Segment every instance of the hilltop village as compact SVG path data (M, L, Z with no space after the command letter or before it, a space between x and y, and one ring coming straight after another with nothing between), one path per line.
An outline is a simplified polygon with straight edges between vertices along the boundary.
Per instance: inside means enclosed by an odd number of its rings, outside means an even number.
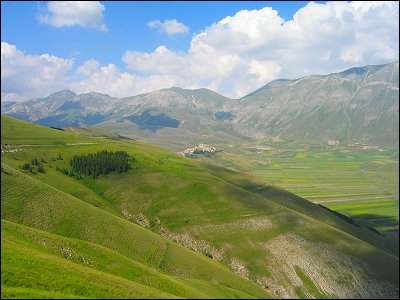
M194 147L185 149L185 150L179 152L177 153L187 157L193 158L199 155L205 155L217 152L218 151L217 148L207 144L200 144Z

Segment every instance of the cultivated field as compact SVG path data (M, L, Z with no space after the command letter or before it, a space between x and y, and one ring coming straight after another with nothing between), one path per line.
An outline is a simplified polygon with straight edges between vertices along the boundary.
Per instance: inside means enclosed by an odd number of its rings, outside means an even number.
M205 160L215 162L225 167L244 172L249 172L261 179L281 187L311 201L322 205L346 215L385 234L390 234L398 235L399 209L399 168L398 151L344 149L321 146L305 148L283 143L270 143L267 145L246 145L238 147L228 147L213 157L203 158Z

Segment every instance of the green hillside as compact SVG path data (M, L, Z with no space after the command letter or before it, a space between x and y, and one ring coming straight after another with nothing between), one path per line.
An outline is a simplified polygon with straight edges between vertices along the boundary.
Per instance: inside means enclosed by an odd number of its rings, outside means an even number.
M2 297L9 298L19 297L62 298L175 298L207 298L211 297L226 298L236 297L243 298L252 298L256 296L268 296L260 290L253 295L219 284L213 284L206 280L169 276L107 248L91 243L76 239L67 238L8 221L2 220ZM218 266L204 262L204 258L200 257L198 261L218 270ZM194 262L197 258L192 258ZM239 280L236 284L241 284Z
M398 298L398 246L386 237L359 224L354 223L300 197L247 175L185 158L150 145L131 140L87 136L39 126L2 115L1 133L2 153L1 195L2 211L2 297L51 298L67 297L118 298L281 298L285 297L318 298ZM95 179L85 176L81 179L63 174L59 169L70 168L69 163L73 155L86 155L100 150L125 151L136 160L128 172L102 175ZM24 170L22 166L36 159L42 165L44 173L36 169Z

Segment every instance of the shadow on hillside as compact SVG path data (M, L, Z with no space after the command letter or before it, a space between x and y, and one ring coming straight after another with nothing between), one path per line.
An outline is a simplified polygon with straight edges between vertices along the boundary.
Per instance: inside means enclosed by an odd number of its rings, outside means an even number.
M373 214L360 214L356 215L350 215L348 216L355 220L359 223L372 230L375 231L375 228L387 228L387 230L380 232L386 236L386 232L395 233L399 234L399 224L398 220L394 217L392 216L388 216Z
M127 119L134 123L139 125L140 129L146 129L150 130L154 132L165 127L178 128L180 124L179 120L171 118L164 113L159 113L154 109L150 109L145 111L139 115L131 115L122 119Z
M347 222L352 224L358 227L363 226L374 232L383 236L385 236L389 233L399 233L399 224L397 219L392 216L379 215L375 214L369 214L345 215L338 212L320 204L317 204L321 207L327 210L336 215ZM379 231L375 228L381 228ZM381 229L384 228L384 230Z

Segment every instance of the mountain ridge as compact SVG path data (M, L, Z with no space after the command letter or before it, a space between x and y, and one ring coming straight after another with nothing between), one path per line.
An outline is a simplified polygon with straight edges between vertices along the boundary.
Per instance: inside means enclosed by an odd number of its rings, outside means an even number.
M115 98L108 95L94 92L84 93L78 95L68 90L57 92L46 97L13 104L2 104L2 113L25 120L52 127L59 127L92 125L108 129L128 137L153 141L164 141L177 140L179 135L187 145L203 143L211 144L215 141L226 143L230 140L259 139L272 139L276 138L313 143L325 143L329 140L335 140L345 146L360 144L399 149L398 125L399 71L399 61L387 64L354 67L341 72L324 75L311 75L295 79L277 79L238 99L231 99L205 88L191 90L174 87L122 98ZM153 111L152 117L146 120L140 119L142 113ZM178 125L170 126L169 120L176 120ZM159 125L155 128L151 126L155 121ZM205 136L203 140L198 139L200 135Z

